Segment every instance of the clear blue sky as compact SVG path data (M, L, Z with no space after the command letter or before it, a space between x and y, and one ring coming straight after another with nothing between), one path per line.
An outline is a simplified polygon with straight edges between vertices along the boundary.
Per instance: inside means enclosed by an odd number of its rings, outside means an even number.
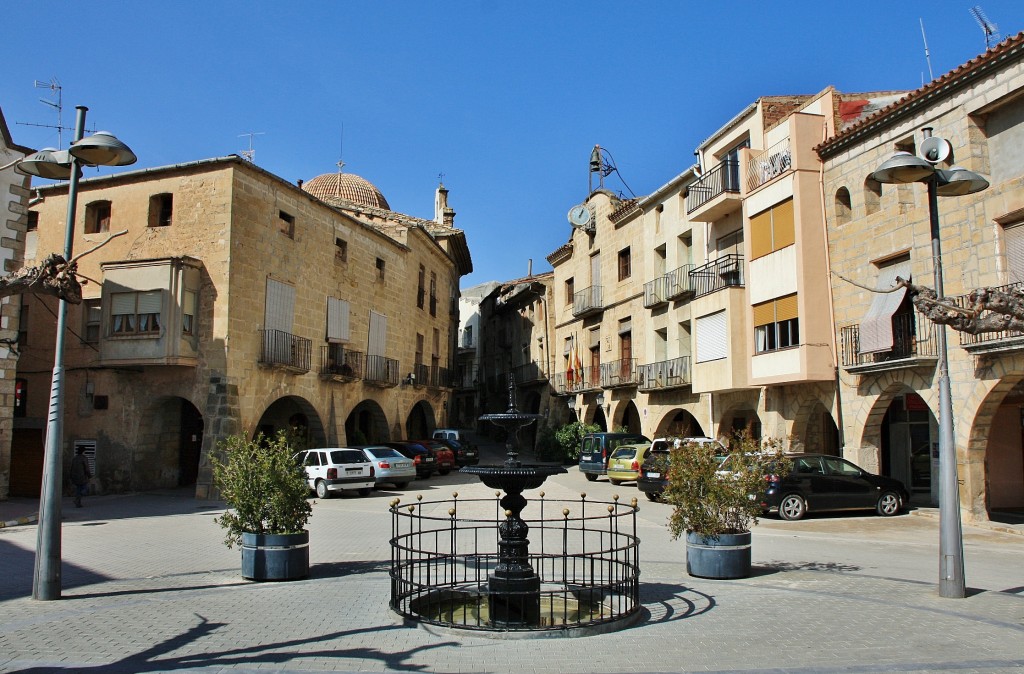
M89 106L88 128L110 130L132 146L142 169L241 152L249 147L245 133L254 132L255 163L291 182L334 171L340 155L349 171L375 183L395 210L430 219L438 174L443 172L458 226L465 231L476 268L462 286L526 275L529 258L536 273L550 269L545 257L568 240L567 210L587 197L589 153L596 142L610 152L627 184L638 195L649 193L691 165L695 146L760 95L813 94L831 84L846 92L918 88L929 76L919 19L923 19L935 77L984 52L984 34L968 10L979 0L899 0L826 3L797 0L784 3L752 2L520 0L516 2L367 1L192 2L62 2L23 0L3 4L6 63L0 71L0 104L16 143L36 148L57 145L56 130L22 124L56 124L56 112L38 100L52 95L32 83L57 78L63 86L63 125L74 126L74 105ZM980 5L1005 38L1024 29L1021 0L984 0ZM607 186L625 191L612 175Z

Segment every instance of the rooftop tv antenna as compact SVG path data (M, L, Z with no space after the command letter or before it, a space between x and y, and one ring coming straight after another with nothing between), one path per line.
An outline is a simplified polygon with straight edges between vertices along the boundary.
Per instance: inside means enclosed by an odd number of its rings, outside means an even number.
M255 151L253 144L254 137L258 135L265 135L265 132L250 132L241 134L237 137L243 137L248 136L249 140L249 149L240 153L245 158L252 163L254 163Z
M935 80L934 79L930 58L930 54L927 43L923 21L923 19L919 18L919 21L921 29L924 46L925 57L927 62L929 74L929 81Z
M991 49L994 44L998 44L1000 37L997 26L989 20L980 5L976 5L969 10L983 31L986 43L986 50Z
M33 85L36 88L44 88L48 89L56 95L56 101L45 99L39 99L40 102L56 110L57 114L57 124L53 125L18 122L21 125L43 127L56 129L58 134L58 141L57 150L62 149L62 131L66 129L70 130L70 127L64 127L62 123L62 87L57 77L52 77L49 82L34 80Z

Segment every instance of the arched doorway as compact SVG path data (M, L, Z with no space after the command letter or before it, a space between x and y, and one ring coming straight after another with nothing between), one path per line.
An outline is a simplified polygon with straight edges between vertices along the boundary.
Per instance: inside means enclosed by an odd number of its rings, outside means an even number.
M902 481L910 491L913 499L934 505L938 504L939 472L938 437L938 423L924 399L913 391L904 391L895 395L889 404L881 423L880 442L880 473Z
M739 407L728 410L723 416L719 426L719 435L730 440L738 436L747 435L756 441L760 441L762 434L762 424L756 412L750 408Z
M322 423L312 405L304 399L296 396L287 396L274 401L265 411L258 422L256 432L272 438L282 431L286 433L293 448L297 450L312 447L321 447L327 444L326 437Z
M840 456L841 452L838 427L830 412L821 401L815 400L802 424L798 424L793 433L803 445L802 451L813 453L820 453L835 456Z
M390 441L391 437L386 416L379 404L371 400L364 400L355 407L346 419L345 424L346 443L350 446L380 443Z
M435 426L433 409L429 403L421 400L412 407L405 423L405 439L412 440L429 438Z
M685 410L676 410L666 415L662 420L655 433L656 437L704 437L705 433L700 424L692 414Z
M624 404L620 405L621 415L619 422L615 425L615 429L622 428L631 433L642 434L642 429L640 415L633 400L627 400Z
M983 405L975 421L978 430L986 435L984 468L985 509L990 520L1014 524L1024 523L1024 381L1020 381L1008 391L992 412L987 431L983 430L988 404ZM990 393L988 403L995 404L1004 386L1013 384L1009 377Z
M129 482L120 487L136 490L143 490L195 485L198 475L203 436L204 422L200 411L187 399L175 396L164 396L157 399L146 409L140 422L140 431ZM119 489L109 478L105 487L109 489Z

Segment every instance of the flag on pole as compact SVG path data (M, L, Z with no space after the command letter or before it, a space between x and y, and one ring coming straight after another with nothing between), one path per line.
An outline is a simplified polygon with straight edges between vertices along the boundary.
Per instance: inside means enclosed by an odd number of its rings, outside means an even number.
M567 354L566 377L569 388L573 388L575 374L573 356L573 346L571 338L569 341L569 346Z
M575 333L574 335L574 365L576 372L576 379L582 387L583 384L583 369L580 357L579 348Z

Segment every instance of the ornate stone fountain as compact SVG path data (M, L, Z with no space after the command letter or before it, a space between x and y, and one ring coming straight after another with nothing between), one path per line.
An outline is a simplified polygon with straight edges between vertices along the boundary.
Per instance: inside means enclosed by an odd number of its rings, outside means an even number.
M538 414L521 413L516 408L514 378L509 374L509 407L506 412L481 415L480 419L491 422L507 431L506 448L508 457L502 465L480 465L463 467L460 472L476 475L487 486L505 492L499 503L505 510L506 519L499 524L498 563L488 578L488 598L491 621L497 626L530 626L540 624L540 580L529 562L529 527L520 515L527 503L522 491L540 487L548 476L566 472L565 468L555 465L524 465L517 458L518 431L543 416Z

